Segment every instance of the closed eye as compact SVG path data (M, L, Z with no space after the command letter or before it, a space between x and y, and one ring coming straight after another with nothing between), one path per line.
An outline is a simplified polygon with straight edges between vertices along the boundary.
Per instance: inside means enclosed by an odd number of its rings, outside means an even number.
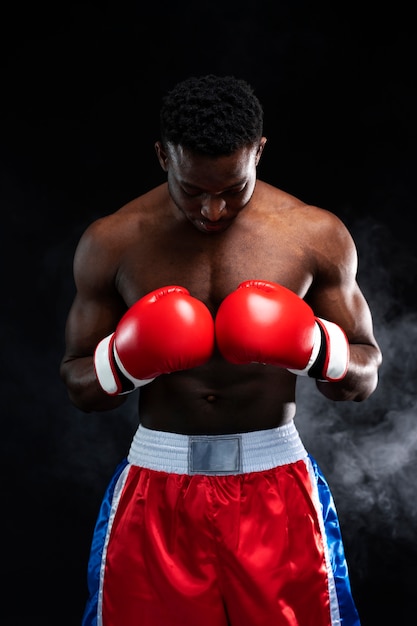
M233 196L237 196L245 191L247 186L246 182L242 185L237 186L222 191L218 193L212 195L222 197ZM189 188L188 190L182 186L181 188L183 193L188 197L192 198L196 198L200 196L206 195L207 192L203 191L204 190Z

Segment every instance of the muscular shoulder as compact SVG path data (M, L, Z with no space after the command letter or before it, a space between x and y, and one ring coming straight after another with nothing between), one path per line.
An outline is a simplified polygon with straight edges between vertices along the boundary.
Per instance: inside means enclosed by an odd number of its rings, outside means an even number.
M328 210L312 205L302 203L294 213L297 213L297 220L301 221L304 225L304 231L307 236L315 238L320 245L330 244L334 249L335 237L338 244L349 244L351 237L346 225L342 221L336 214Z
M356 245L347 227L338 216L327 210L313 206L305 205L300 214L305 225L303 231L303 242L308 253L307 259L310 263L312 282L309 292L306 298L315 311L325 317L330 315L330 301L342 302L342 291L345 298L349 294L357 293L357 279L358 261Z

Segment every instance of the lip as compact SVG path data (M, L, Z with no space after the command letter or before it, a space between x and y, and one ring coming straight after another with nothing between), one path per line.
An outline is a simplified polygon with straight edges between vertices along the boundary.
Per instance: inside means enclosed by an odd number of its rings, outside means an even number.
M211 233L222 232L227 229L231 222L222 221L214 222L209 222L201 220L198 220L196 223L198 229L205 232Z

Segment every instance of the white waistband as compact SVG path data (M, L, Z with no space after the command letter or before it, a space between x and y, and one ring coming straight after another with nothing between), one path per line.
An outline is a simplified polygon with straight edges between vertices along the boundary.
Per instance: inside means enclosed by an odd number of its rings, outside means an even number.
M140 425L135 433L128 456L129 463L154 470L177 474L204 474L213 475L236 474L263 471L282 465L293 463L306 458L307 454L294 423L275 428L253 432L222 435L185 435L148 429Z

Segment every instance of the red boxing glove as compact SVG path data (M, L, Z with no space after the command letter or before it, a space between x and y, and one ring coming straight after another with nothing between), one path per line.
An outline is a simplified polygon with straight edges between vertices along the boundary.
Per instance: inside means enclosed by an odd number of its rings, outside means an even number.
M294 373L328 381L339 381L346 375L349 359L349 344L344 332L338 325L315 316L309 305L290 290L275 283L250 279L240 284L237 289L226 297L219 307L215 322L215 330L218 347L225 359L236 364L241 364L255 362L287 368Z
M203 302L191 296L188 290L179 286L168 286L153 291L136 302L124 315L119 322L114 332L100 342L95 350L94 361L97 378L104 391L110 395L118 395L128 393L141 386L151 382L158 375L195 367L208 361L214 349L214 321L209 311Z

